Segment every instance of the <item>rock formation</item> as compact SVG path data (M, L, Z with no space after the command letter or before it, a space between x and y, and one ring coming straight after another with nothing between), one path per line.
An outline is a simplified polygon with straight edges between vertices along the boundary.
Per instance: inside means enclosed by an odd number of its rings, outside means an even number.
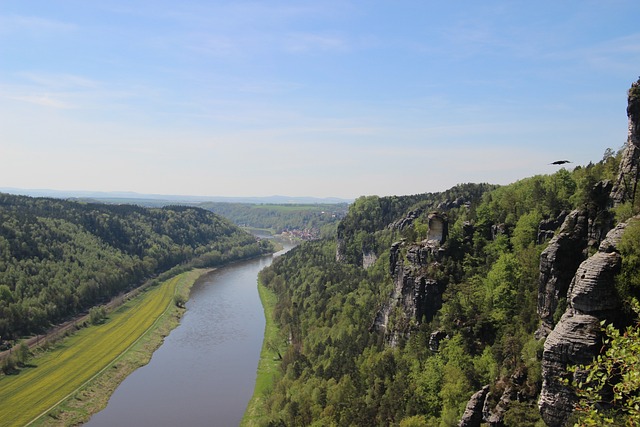
M538 232L538 240L544 240L550 233L550 229L564 218L558 233L552 238L540 257L540 273L537 311L542 321L535 338L541 339L547 336L554 326L554 316L560 302L566 297L569 285L580 263L586 259L590 250L595 250L611 228L612 218L607 208L609 201L608 195L611 190L611 182L603 181L594 185L590 192L589 198L590 202L584 209L574 210L568 214L562 213L554 220L541 221Z
M437 213L431 213L429 217L429 229L427 239L419 243L406 246L404 242L397 242L392 245L390 251L389 271L393 280L394 287L387 300L376 315L373 328L384 332L390 345L396 345L399 338L410 333L412 326L419 324L424 320L431 320L435 314L442 306L442 295L445 289L445 285L434 278L434 271L438 270L440 261L445 254L445 249L440 245L445 242L447 235L447 223L445 218Z
M439 244L443 244L447 237L448 233L448 225L446 220L443 216L436 212L434 212L428 215L428 232L427 241L434 241Z
M487 396L489 393L489 385L486 385L479 391L472 395L466 407L462 417L459 423L459 427L480 427L483 420L483 409Z
M633 83L628 93L628 104L627 108L628 124L628 138L624 150L622 159L620 164L618 177L611 192L611 199L614 207L627 201L634 200L636 192L640 169L639 161L640 159L640 78L637 82Z
M608 233L604 241L600 244L598 252L583 262L578 268L570 286L567 297L568 308L545 342L542 363L542 388L539 401L540 412L546 424L552 427L563 426L573 411L576 397L572 390L561 380L569 378L566 366L589 363L600 350L602 345L601 320L611 321L616 319L621 304L616 294L614 286L614 277L620 269L621 257L616 248L626 224L621 224Z
M390 224L389 224L388 228L402 230L412 225L415 220L422 214L423 210L421 209L417 209L408 212L404 217Z
M536 334L538 338L546 337L554 325L553 317L561 298L565 298L571 281L580 263L586 258L585 251L587 246L588 226L588 219L584 210L573 210L565 219L558 233L551 241L540 257L540 273L538 299L538 313L542 321L539 329Z
M544 220L540 222L538 229L537 236L537 244L541 244L545 241L553 238L557 229L562 225L568 214L568 212L562 211L558 217L554 218L549 218Z

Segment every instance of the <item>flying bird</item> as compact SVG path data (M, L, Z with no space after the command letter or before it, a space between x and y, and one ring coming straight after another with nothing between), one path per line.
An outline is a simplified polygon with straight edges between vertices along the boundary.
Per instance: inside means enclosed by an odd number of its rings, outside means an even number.
M559 161L555 161L549 164L553 165L560 165L568 163L571 163L571 161L565 160L557 160Z

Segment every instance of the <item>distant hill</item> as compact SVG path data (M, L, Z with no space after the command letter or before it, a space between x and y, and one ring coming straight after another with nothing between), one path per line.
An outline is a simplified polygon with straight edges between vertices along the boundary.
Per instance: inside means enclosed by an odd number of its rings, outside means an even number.
M344 199L332 197L323 198L311 197L296 197L279 195L256 197L197 196L183 195L144 194L131 192L74 191L42 189L25 189L7 187L0 188L0 192L18 195L23 195L35 197L48 197L68 199L90 199L105 203L130 203L144 205L162 206L172 204L195 204L203 202L218 202L264 204L334 204L351 203L354 199Z
M286 232L299 232L303 234L305 239L312 239L322 236L334 235L338 223L347 213L349 204L345 203L284 204L211 202L198 203L198 206L225 217L240 226L271 230L275 234Z
M195 207L171 206L160 208L147 208L131 205L113 205L75 202L51 198L35 198L0 193L0 339L14 339L27 334L43 331L52 323L56 323L87 309L139 284L148 278L178 266L208 267L269 252L272 248L268 242L257 240L226 219L206 210Z

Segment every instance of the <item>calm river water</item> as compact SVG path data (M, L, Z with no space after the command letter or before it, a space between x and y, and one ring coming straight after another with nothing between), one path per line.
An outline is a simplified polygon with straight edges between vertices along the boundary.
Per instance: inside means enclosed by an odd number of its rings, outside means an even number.
M124 380L112 396L106 408L92 417L86 425L91 427L134 426L237 426L252 395L265 325L263 310L257 290L257 273L272 262L272 257L268 256L215 270L197 283L192 289L186 312L179 326L171 332L162 345L154 354L149 364L137 370Z

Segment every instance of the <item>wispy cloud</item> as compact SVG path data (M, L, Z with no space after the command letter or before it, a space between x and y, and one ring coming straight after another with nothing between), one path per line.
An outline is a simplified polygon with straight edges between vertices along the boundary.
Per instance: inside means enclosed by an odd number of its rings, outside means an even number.
M633 34L608 40L594 45L585 49L577 50L576 55L582 57L585 62L599 69L612 70L616 70L626 72L638 72L638 65L640 62L640 32Z
M37 35L42 35L46 33L57 32L70 32L77 29L77 25L68 22L35 16L11 15L0 15L0 34L5 34L15 32Z
M283 48L287 51L295 53L319 51L325 52L330 51L336 51L345 52L349 50L349 44L346 38L337 34L325 33L291 33L286 35L282 39Z
M56 97L56 95L46 94L34 94L30 95L14 96L8 98L29 103L34 104L39 106L48 107L59 109L70 109L76 107L70 103Z
M31 72L21 72L13 75L12 80L0 85L0 98L23 102L44 107L67 110L78 109L98 109L105 110L113 107L123 100L128 100L150 96L151 91L145 87L117 85L112 82L105 82L79 75L61 73Z
M26 81L42 87L51 88L62 88L70 90L85 89L92 89L100 87L101 85L100 81L83 76L66 73L53 73L31 72L18 73L18 76Z

